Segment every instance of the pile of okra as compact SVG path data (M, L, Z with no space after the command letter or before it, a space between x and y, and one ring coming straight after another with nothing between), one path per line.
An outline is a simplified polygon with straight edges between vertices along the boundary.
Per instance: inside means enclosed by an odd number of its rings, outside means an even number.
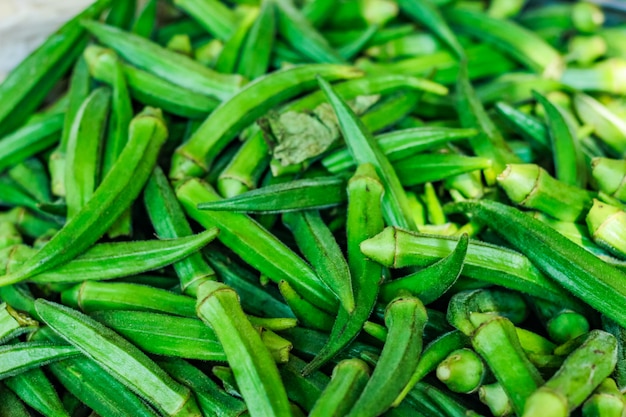
M98 0L54 33L0 84L0 417L190 416L317 417L626 416L626 16L619 3L545 3L520 0L148 0Z

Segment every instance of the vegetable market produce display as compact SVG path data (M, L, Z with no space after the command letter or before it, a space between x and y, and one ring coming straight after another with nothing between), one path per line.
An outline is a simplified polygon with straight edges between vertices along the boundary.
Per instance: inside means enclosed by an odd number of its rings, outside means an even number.
M537 2L521 0L152 0L98 0L51 36L0 83L0 417L192 416L313 417L626 416L626 15L617 2Z

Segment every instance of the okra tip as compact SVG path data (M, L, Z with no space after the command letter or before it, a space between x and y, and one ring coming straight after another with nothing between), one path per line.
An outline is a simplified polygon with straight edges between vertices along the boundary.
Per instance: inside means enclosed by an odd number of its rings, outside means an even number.
M527 198L534 188L536 184L536 180L539 176L540 170L538 166L533 164L507 164L505 170L497 176L497 181L499 186L504 190L511 201L518 204L522 203Z
M369 239L363 241L360 245L361 252L369 258L387 267L393 267L396 262L396 253L397 249L396 238L396 229L393 227L386 227L383 231Z

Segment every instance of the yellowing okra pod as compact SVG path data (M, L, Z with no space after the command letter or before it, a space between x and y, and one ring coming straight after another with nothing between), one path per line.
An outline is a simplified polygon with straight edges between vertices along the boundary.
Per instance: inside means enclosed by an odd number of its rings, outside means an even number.
M149 216L156 231L163 238L172 238L192 235L192 230L177 199L175 194L162 170L157 166L148 182L144 194L144 200ZM200 253L195 253L180 260L173 265L179 277L182 291L187 294L195 296L195 291L197 287L203 280L214 279L215 273Z
M400 297L392 301L387 307L385 313L385 323L389 330L382 352L370 379L367 383L360 396L348 414L349 417L362 416L376 416L387 410L398 396L409 381L416 368L422 350L423 332L427 317L426 310L418 298L410 297Z
M284 183L265 186L228 199L212 201L198 204L198 210L214 210L250 213L277 213L313 209L322 209L341 204L345 201L345 178L338 176L294 180Z
M236 292L224 284L205 280L198 288L197 310L198 316L212 328L221 343L242 395L252 417L274 416L279 417L290 417L291 413L288 400L274 360L263 343L260 336L247 319L242 311Z
M79 355L80 353L74 346L61 345L45 342L23 342L0 346L0 378L6 378L52 362Z
M159 111L152 109L147 109L132 120L130 131L130 140L111 170L84 208L71 220L36 254L22 265L19 271L0 277L0 285L8 285L28 278L57 266L74 258L100 238L110 227L121 213L129 207L141 190L156 162L159 150L167 137L167 132Z
M338 363L333 369L331 380L322 393L311 410L309 416L312 417L339 417L345 415L355 403L366 384L369 377L369 367L362 360L354 358L344 360Z
M46 115L39 120L28 124L6 136L0 139L0 172L48 148L59 141L59 132L63 126L64 113Z
M382 301L387 302L400 295L400 292L407 291L420 299L424 304L428 304L436 300L442 295L454 284L461 273L467 252L469 241L467 234L463 234L460 238L454 250L446 257L434 264L422 270L413 273L404 277L398 278L387 282L382 285L380 291L380 297Z
M380 265L370 260L360 252L359 246L362 241L375 235L384 227L382 212L382 197L384 189L376 173L374 166L370 164L363 164L358 167L355 174L348 183L347 254L355 301L355 308L351 315L343 309L339 309L338 315L332 327L330 336L325 345L315 352L315 358L302 370L306 374L320 367L347 346L359 333L374 308L377 298L382 272Z
M549 227L514 208L495 202L482 201L458 203L450 207L447 211L452 212L459 210L471 214L473 218L484 222L505 239L515 248L532 259L533 263L549 277L577 297L622 325L626 325L626 314L619 306L626 301L626 290L623 285L626 275L578 246Z
M283 221L292 233L300 250L311 264L320 278L338 298L343 308L350 313L354 310L355 305L350 273L348 265L332 233L322 219L319 211L307 211L303 212L288 213L283 216Z
M63 76L80 52L86 40L85 32L81 25L82 19L96 18L109 7L111 0L99 0L69 21L54 34L47 39L41 46L12 71L0 86L0 95L3 99L0 105L0 135L5 134L21 124L41 103L58 80Z
M198 203L215 200L219 198L215 192L197 179L189 179L178 187L176 193L187 214L205 227L219 227L220 232L218 239L241 257L245 261L276 282L284 280L290 284L300 295L310 302L327 311L335 311L336 300L327 288L304 261L272 234L251 218L243 214L212 211L201 211L196 208Z
M565 416L584 401L602 381L612 373L617 360L617 343L615 337L609 333L598 330L593 330L585 338L584 343L570 354L556 373L542 386L533 393L526 401L523 417L542 416L549 410L550 415L559 416Z
M86 280L105 280L134 275L160 268L180 260L196 252L217 236L217 229L212 229L199 234L175 239L154 240L131 242L118 242L97 244L75 259L64 264L32 277L29 281L40 283L74 283ZM33 250L22 246L19 250L25 253L37 253Z
M64 304L81 309L86 312L102 310L113 310L117 309L161 312L190 317L194 317L194 302L192 298L161 289L144 285L118 282L106 282L86 281L62 292L61 297Z
M151 360L134 346L111 330L85 315L66 307L39 298L35 303L37 311L44 321L58 334L77 348L84 354L103 367L117 379L132 389L168 416L200 416L197 406L189 390L173 380Z
M185 144L178 148L173 157L170 178L180 179L190 176L199 176L208 171L216 157L239 132L276 105L315 87L317 75L321 75L332 81L340 79L360 77L361 72L351 67L327 64L297 66L293 68L277 71L259 78L247 85L235 95L226 101L212 113Z
M104 140L104 134L109 111L111 94L110 89L102 87L93 91L85 100L77 112L70 130L66 152L65 183L67 211L67 217L69 221L82 209L92 196L98 184L99 178L100 156Z
M534 296L569 305L575 302L562 294L562 290L543 275L533 264L530 259L514 251L504 248L477 241L470 241L462 273L465 276L485 281L530 294ZM406 266L426 266L434 260L442 258L450 254L454 248L455 238L416 234L398 228L386 228L382 233L362 243L361 250L368 257L388 267L399 268Z
M123 310L113 310L109 311L98 311L92 314L91 317L108 327L112 329L147 353L191 359L214 361L226 361L226 357L222 348L213 331L198 319L194 318L180 317L150 312Z
M334 91L330 85L323 78L319 77L319 83L337 116L340 128L348 147L358 164L370 163L374 165L384 187L383 204L385 218L388 223L394 225L411 229L416 229L405 192L393 167L383 153L371 134L350 108Z
M194 118L203 118L220 104L216 99L178 86L149 73L125 64L121 64L128 83L131 95L138 101L146 105L160 108L165 111L180 116ZM85 50L84 55L89 65L89 69L95 79L113 85L117 59L113 51L94 45L90 45Z
M56 391L46 376L40 368L35 368L4 380L4 384L21 398L24 402L37 411L45 416L64 417L70 417Z
M152 73L175 84L193 91L218 98L222 100L226 99L236 92L243 84L243 78L238 75L220 74L183 55L167 50L152 42L136 35L93 21L87 21L82 24L89 31L101 42L107 46L115 49L118 54L132 64L139 68Z

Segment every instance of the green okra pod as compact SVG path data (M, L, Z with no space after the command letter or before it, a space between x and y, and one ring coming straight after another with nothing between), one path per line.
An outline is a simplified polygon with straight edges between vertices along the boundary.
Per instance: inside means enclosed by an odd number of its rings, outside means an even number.
M621 157L626 151L626 123L608 108L595 99L588 95L580 93L574 96L574 104L576 111L583 123L592 126L596 135L614 151Z
M196 131L187 142L177 149L172 159L172 166L170 172L170 178L180 179L190 176L199 176L208 171L217 156L239 132L264 114L274 106L313 88L318 75L325 77L332 81L342 79L359 77L361 72L351 67L329 64L320 64L316 65L304 65L274 72L259 78L247 85L215 110Z
M582 413L583 417L597 417L601 416L614 417L621 417L626 411L626 403L614 380L610 378L608 378L603 381L589 398L585 402L582 407Z
M189 390L173 380L150 359L137 348L111 330L87 316L69 308L39 298L35 303L37 311L42 318L53 330L67 341L75 346L78 350L104 368L118 380L136 392L166 415L175 416L200 416L196 403Z
M46 115L37 121L29 123L0 139L0 172L5 170L50 147L59 141L59 133L63 127L64 113Z
M593 193L578 187L567 184L552 177L546 170L535 164L511 164L497 177L498 185L503 188L510 200L520 206L538 210L558 219L566 221L575 221L580 220L591 206Z
M472 393L478 390L483 381L486 371L485 367L480 357L473 351L466 348L453 351L437 366L436 373L437 378L447 386L452 392L467 393Z
M121 213L129 207L140 192L156 161L160 147L168 136L159 110L148 108L132 120L129 135L130 139L119 158L87 204L50 241L31 258L23 264L19 271L0 277L0 285L8 285L28 278L57 266L74 258L100 238L110 227Z
M155 30L157 15L157 0L147 0L139 12L132 26L131 31L135 34L144 38L150 39Z
M0 85L0 94L3 98L0 108L0 135L4 135L22 124L27 117L41 104L50 91L71 65L82 50L87 39L85 31L80 24L83 19L98 18L109 6L112 0L99 0L71 19L51 36L37 49L8 75L6 80Z
M30 332L36 329L38 325L38 322L27 315L15 310L11 305L7 304L6 299L0 306L0 343L3 343L16 337L24 333ZM4 295L0 294L3 300L5 299Z
M4 380L4 384L21 398L24 402L37 411L45 416L64 417L70 417L56 391L42 370L38 368L35 368Z
M426 183L444 180L460 174L482 170L486 170L491 169L493 165L492 160L481 157L472 157L448 153L432 153L416 155L397 161L394 164L398 177L403 186L408 187Z
M362 241L373 236L381 230L384 226L382 211L382 197L384 189L373 165L369 164L361 164L348 184L347 242L347 254L355 302L355 308L351 315L343 309L339 309L338 315L332 327L330 336L326 343L315 353L315 357L304 369L305 374L317 369L347 346L359 333L372 312L376 303L383 269L377 263L370 260L360 252L359 246Z
M290 355L289 361L285 366L280 368L282 378L284 382L288 397L292 401L302 405L305 410L310 411L315 405L321 396L324 389L329 385L329 377L322 372L316 371L306 376L303 376L303 370L306 364L303 360L294 355Z
M276 27L275 4L271 1L262 1L258 17L252 25L243 45L237 68L237 72L251 80L259 77L268 72L274 40Z
M87 313L100 310L114 310L118 309L144 311L163 312L188 317L195 317L194 302L193 298L145 285L117 282L107 282L86 281L62 292L61 297L64 304L80 309Z
M448 209L449 213L461 210L486 223L493 228L496 233L508 241L511 245L522 253L532 258L534 264L548 276L586 303L623 325L626 324L626 317L621 309L617 307L626 297L626 291L622 284L625 277L624 273L604 262L567 239L549 227L511 207L495 202L472 202L458 203Z
M582 345L575 350L567 357L559 370L543 385L527 399L523 415L527 417L536 416L566 416L575 408L582 404L585 400L602 381L610 375L615 366L617 358L617 343L615 337L608 333L598 330L593 330L587 335Z
M339 417L345 415L351 408L358 398L366 384L369 377L369 367L362 360L354 358L344 360L338 363L333 369L331 380L322 393L311 410L309 415L312 417Z
M495 417L504 417L512 414L513 411L511 403L501 384L497 382L490 384L482 385L479 390L479 397L481 402L488 406L490 410Z
M46 167L38 158L30 158L16 165L9 170L8 175L18 184L28 191L36 199L40 201L40 205L49 203L52 199L50 187L50 182Z
M31 414L24 403L12 392L9 389L2 385L0 385L0 413L3 415L18 417L31 417Z
M328 228L321 217L319 211L306 211L304 212L288 213L283 216L283 221L292 233L300 250L313 267L320 278L338 298L343 308L350 314L354 309L355 304L350 272L348 265L332 233Z
M622 259L626 259L626 242L623 231L626 226L626 213L620 208L599 201L594 198L593 204L587 215L586 220L590 235L594 242L615 256Z
M103 44L116 50L119 55L135 66L167 80L172 83L199 93L216 97L221 100L227 99L243 85L243 78L238 75L221 74L206 67L189 58L163 48L158 45L136 35L93 21L87 21L82 24Z
M239 17L238 26L233 34L224 44L222 50L217 58L214 68L218 73L238 73L237 68L237 64L242 51L243 44L248 36L248 33L255 20L258 15L258 9L256 8L243 11L242 12Z
M60 345L47 342L21 342L0 346L0 378L7 378L44 365L52 362L61 360L79 355L80 353L74 346Z
M302 325L306 327L312 328L317 330L328 331L333 327L333 316L303 298L285 281L279 281L278 286L279 290L285 301L295 316Z
M246 409L245 404L239 399L233 396L229 395L210 378L204 373L184 360L177 358L164 358L158 361L158 364L176 380L181 383L189 387L195 395L202 412L206 415L215 415L221 417L233 417L240 416Z
M579 143L573 130L566 117L562 108L556 104L552 102L546 97L535 91L534 96L544 109L546 120L549 130L556 176L557 180L569 185L576 186L584 188L587 180L587 165Z
M596 183L599 190L622 201L626 201L626 161L599 157L591 160L592 176Z
M150 312L123 310L95 311L91 317L113 330L147 353L159 355L210 361L226 361L226 356L214 332L199 320L195 318L180 317Z
M249 137L245 141L241 146L225 168L221 171L217 180L217 188L220 194L226 198L231 198L239 195L256 188L261 177L267 168L270 161L270 150L262 131L258 130Z
M388 409L408 382L416 368L422 348L424 327L427 320L426 310L418 298L411 297L398 297L387 306L385 313L385 323L389 330L383 350L370 379L367 383L360 396L348 414L348 416L376 416Z
M481 324L471 336L473 349L484 359L493 374L504 390L511 401L513 408L517 414L521 414L525 408L526 401L543 382L539 373L526 357L516 333L515 328L509 320L500 316L496 316Z
M237 23L237 16L228 7L217 0L175 0L175 5L183 10L196 19L199 24L207 31L215 37L223 41L227 41L232 35L236 29Z
M212 328L221 343L251 416L265 416L290 417L291 413L286 393L273 358L263 343L260 336L252 326L245 316L240 306L237 294L229 287L220 283L205 280L198 288L197 310L198 316Z
M408 201L406 194L393 167L383 153L372 135L345 102L337 95L329 84L323 79L319 77L319 82L337 116L342 133L347 144L357 163L370 163L374 165L384 187L383 203L385 218L390 224L411 229L417 228L410 213Z
M243 214L212 211L201 211L197 209L197 203L218 200L218 195L213 190L197 179L190 179L178 186L176 194L188 215L206 227L220 227L218 239L241 257L249 264L271 279L277 282L285 280L302 296L310 302L327 311L334 311L335 299L327 288L304 261L272 234L251 218Z
M454 250L446 257L432 265L426 268L403 277L386 282L381 287L379 296L381 300L387 302L399 295L401 291L406 291L418 297L424 304L428 304L438 299L454 284L461 273L467 252L469 240L465 233L460 238Z
M322 209L338 205L345 202L345 178L335 176L296 180L265 186L228 199L198 203L198 210L214 210L250 213L277 213L313 209Z
M488 282L530 294L537 297L571 305L573 301L562 294L562 290L552 282L537 269L529 259L519 253L505 248L476 241L470 241L468 247L462 274L468 277ZM361 243L361 250L367 257L388 267L395 268L400 268L408 266L426 266L437 260L448 256L454 248L456 239L452 237L443 237L418 234L396 228L387 228L379 234Z

